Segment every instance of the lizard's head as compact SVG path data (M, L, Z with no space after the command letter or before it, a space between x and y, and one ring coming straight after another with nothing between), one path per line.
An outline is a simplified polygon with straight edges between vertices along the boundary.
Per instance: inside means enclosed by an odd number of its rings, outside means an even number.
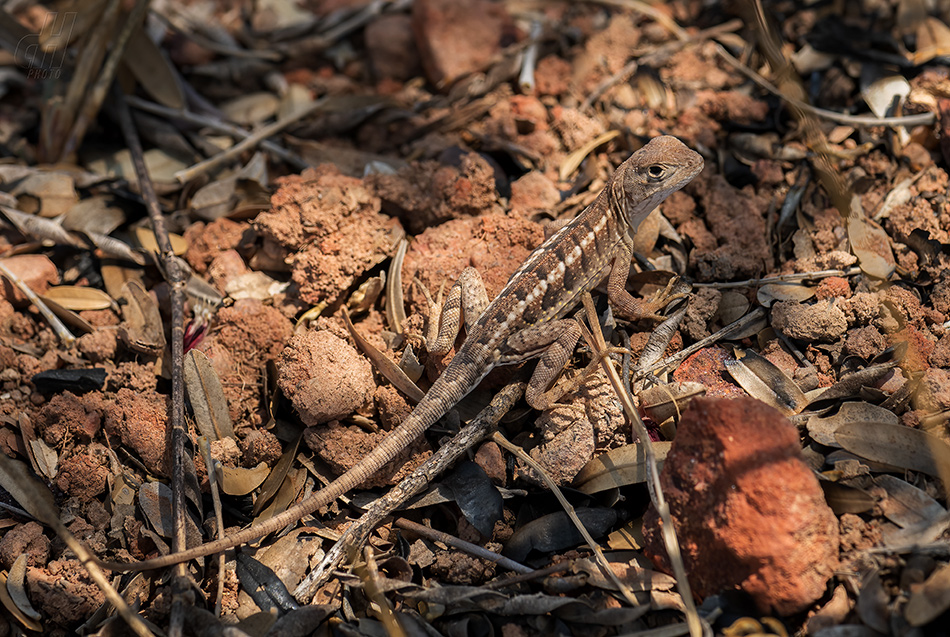
M701 172L704 164L703 157L672 136L661 136L653 139L627 159L617 170L623 178L612 181L611 197L618 210L622 210L633 233L655 207L671 193L682 188Z

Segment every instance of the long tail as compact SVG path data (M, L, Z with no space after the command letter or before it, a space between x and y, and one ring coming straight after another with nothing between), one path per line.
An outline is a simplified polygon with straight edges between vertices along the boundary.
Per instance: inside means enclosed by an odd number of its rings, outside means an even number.
M473 365L460 351L422 400L404 421L358 463L327 486L276 516L229 536L183 551L135 563L99 562L100 567L113 571L134 572L157 569L224 551L281 529L315 512L361 484L385 465L441 418L479 382L486 372L477 365Z

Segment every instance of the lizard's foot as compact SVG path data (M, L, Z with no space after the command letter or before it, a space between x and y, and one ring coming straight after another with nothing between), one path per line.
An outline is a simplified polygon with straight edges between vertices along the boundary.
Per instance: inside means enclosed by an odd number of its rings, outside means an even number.
M685 292L674 292L681 280L679 276L673 276L668 282L664 289L657 292L652 299L643 303L644 314L638 318L647 318L662 321L668 318L659 314L659 311L663 309L671 303L679 299L688 297L690 295Z

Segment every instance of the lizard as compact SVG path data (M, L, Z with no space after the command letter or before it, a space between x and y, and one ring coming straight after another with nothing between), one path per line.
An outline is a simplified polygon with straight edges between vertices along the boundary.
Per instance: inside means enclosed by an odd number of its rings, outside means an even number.
M364 482L451 410L497 366L540 358L524 395L531 407L547 406L546 390L569 361L581 332L576 320L565 318L583 295L607 278L608 299L619 316L634 320L646 318L661 319L656 313L677 296L669 294L669 288L649 301L634 298L625 288L633 254L633 241L641 222L669 195L687 184L703 169L703 157L672 136L662 136L652 139L621 164L592 203L533 251L490 304L484 292L472 294L481 284L475 268L466 268L448 293L437 330L430 329L431 352L447 351L453 345L463 317L466 324L466 337L449 364L409 415L358 463L329 484L278 515L233 534L190 549L135 563L99 562L103 568L125 572L151 570L218 553L275 532L311 514Z

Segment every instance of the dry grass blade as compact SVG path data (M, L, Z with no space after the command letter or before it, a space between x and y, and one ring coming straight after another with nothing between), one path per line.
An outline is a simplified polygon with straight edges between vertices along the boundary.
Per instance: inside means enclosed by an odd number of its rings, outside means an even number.
M611 130L600 135L582 146L568 156L561 165L559 169L559 177L561 181L566 181L570 175L574 173L588 155L595 149L620 135L620 130Z
M417 404L426 394L390 359L362 337L353 325L345 308L341 308L341 315L348 330L360 350L369 358L380 373L411 400Z
M397 334L402 334L404 325L407 319L405 311L405 305L403 297L401 271L409 243L406 238L402 238L399 243L390 265L388 273L388 280L386 288L386 313L388 324L391 330Z

